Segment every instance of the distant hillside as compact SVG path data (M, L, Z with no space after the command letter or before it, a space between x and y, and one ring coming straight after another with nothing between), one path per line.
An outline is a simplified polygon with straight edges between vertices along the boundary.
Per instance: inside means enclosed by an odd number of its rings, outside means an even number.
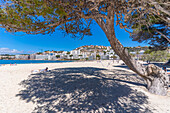
M111 46L103 46L99 45L101 46L97 45L83 45L85 46L81 46L73 50L80 50L82 52L88 52L86 51L91 52L95 52L93 51L97 52L101 52L106 51L106 52L114 49L111 48ZM135 47L124 47L127 48L129 52L134 52L138 51L143 50L145 51L149 49L149 47L148 46L140 47L142 46L139 46ZM65 51L52 51L54 50L51 51L47 50L49 51L45 51L45 53L62 53Z
M133 52L143 50L145 51L149 49L149 47L148 46L140 47L142 46L139 46L135 47L124 47L127 48L129 52Z

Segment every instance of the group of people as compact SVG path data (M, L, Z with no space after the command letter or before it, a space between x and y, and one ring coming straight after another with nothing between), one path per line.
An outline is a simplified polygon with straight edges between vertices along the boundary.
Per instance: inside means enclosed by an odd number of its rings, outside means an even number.
M31 73L40 72L48 72L49 71L47 66L45 69L42 69L32 70ZM169 74L170 74L170 72L167 72L167 68L165 67L163 67L163 70ZM111 64L109 63L108 63L107 67Z
M9 64L0 64L0 66L9 66L7 65L13 66L17 66L17 64L16 63L12 64L11 63Z
M16 63L12 64L10 62L10 66L17 66L17 64Z

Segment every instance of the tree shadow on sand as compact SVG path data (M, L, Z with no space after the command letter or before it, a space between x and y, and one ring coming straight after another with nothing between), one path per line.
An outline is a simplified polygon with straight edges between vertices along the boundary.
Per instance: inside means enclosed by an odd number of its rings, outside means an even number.
M136 90L131 89L131 87L125 84L121 84L120 81L115 80L111 78L105 78L105 74L102 73L102 71L108 71L100 68L84 67L81 68L63 68L51 70L50 72L34 74L30 75L28 79L23 81L20 83L25 89L20 91L19 94L15 95L28 102L34 102L37 106L33 112L53 113L60 112L105 112L128 113L126 112L134 113L147 112L151 113L151 109L147 107L148 101L147 102L148 97L143 93Z
M110 76L108 77L113 78L113 80L122 82L130 84L139 86L143 86L146 87L146 84L143 78L142 78L133 72L129 72L125 70L113 69L110 71L113 73L106 76Z

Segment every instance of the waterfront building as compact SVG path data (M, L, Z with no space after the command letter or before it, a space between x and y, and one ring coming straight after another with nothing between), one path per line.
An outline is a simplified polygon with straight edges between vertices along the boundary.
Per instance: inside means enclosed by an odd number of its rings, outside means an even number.
M35 56L37 60L49 60L49 57L51 56L47 55L37 55Z

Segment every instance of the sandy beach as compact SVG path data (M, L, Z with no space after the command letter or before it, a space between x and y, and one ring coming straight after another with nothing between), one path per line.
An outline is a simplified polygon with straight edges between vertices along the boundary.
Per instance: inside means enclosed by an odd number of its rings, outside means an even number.
M142 78L138 76L130 70L125 66L120 65L120 63L114 63L110 61L88 61L86 62L78 62L56 63L34 64L19 64L15 66L6 65L0 67L0 113L33 113L31 112L40 113L58 113L67 112L69 113L78 112L87 113L85 112L98 113L103 113L107 112L112 113L153 113L170 113L170 89L167 96L160 96L149 93L145 87L145 83ZM35 73L31 73L31 70L46 69L44 68L48 67L50 71L48 72Z

